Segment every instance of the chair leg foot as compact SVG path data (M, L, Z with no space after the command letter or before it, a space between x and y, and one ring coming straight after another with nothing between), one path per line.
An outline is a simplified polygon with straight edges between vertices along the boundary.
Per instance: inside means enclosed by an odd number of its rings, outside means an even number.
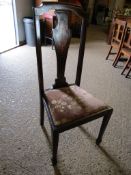
M52 158L51 161L52 161L52 165L55 166L57 165L57 159L55 158L56 159Z
M96 144L99 145L102 141L102 139L98 139L97 137L96 142Z
M43 127L44 123L44 121L40 121L40 126Z

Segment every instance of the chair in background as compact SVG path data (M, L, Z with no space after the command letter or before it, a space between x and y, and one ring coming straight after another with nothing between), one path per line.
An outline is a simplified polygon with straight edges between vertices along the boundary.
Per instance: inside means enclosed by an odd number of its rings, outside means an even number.
M113 110L112 108L83 89L80 86L84 53L86 37L87 19L87 14L83 7L62 3L44 3L44 5L38 8L34 8L34 14L36 37L36 49L38 72L39 87L40 99L40 124L43 128L44 122L44 107L46 110L47 114L51 128L52 133L53 155L52 162L55 166L57 162L57 153L59 137L59 134L65 131L81 125L97 119L103 117L102 125L95 143L99 145L102 140L103 135L108 123L111 116ZM57 71L57 77L54 84L53 84L52 88L45 90L44 87L43 73L42 64L42 55L40 37L40 32L39 15L51 9L55 9L57 20L57 26L53 30L53 35L54 45L56 53ZM75 83L71 84L68 83L65 76L66 60L71 39L70 20L69 22L70 16L70 12L74 13L82 18L80 44L77 69Z
M124 68L121 74L123 74L128 67L129 69L129 70L126 76L126 78L129 74L131 70L130 71L131 56L131 22L128 22L127 25L125 32L124 39L122 45L122 46L118 55L116 59L116 61L115 59L113 64L115 68L116 66L120 60L121 56L125 56L127 59L126 63L125 64Z
M111 42L111 46L108 54L106 58L107 61L110 55L110 54L114 54L111 52L113 48L114 50L115 48L116 54L117 54L115 59L116 59L119 53L122 43L126 27L126 21L121 20L119 19L115 19L113 29L112 37Z

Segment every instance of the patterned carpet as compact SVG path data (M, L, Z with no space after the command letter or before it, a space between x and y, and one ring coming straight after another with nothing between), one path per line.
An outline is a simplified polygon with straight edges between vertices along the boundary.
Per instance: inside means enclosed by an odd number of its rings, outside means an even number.
M46 129L44 133L39 125L39 102L38 85L35 48L27 46L26 45L0 55L0 137L0 175L131 175L131 168L130 164L131 160L131 139L130 134L131 118L131 82L130 78L127 79L121 75L122 67L114 68L113 69L111 60L106 61L105 58L109 49L109 45L106 44L106 36L102 28L91 26L88 30L85 55L83 72L81 86L97 97L103 100L115 109L108 126L100 147L95 145L95 140L97 136L101 121L102 120L96 120L95 122L91 122L80 127L65 132L60 135L60 139L58 153L58 166L54 168L51 164L51 135L47 117L45 117L45 125ZM55 76L56 67L54 51L50 46L43 47L43 60L45 80L45 87L49 87L53 82L53 76ZM69 53L66 72L69 82L74 80L76 69L76 56L78 52L78 39L73 39Z

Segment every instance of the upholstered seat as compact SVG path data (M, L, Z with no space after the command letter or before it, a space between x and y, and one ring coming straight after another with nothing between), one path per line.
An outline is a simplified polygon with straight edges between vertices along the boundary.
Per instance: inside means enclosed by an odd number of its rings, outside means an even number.
M76 120L80 118L87 117L92 114L99 112L104 109L108 108L107 105L93 96L92 95L81 88L75 85L73 86L57 89L51 90L47 90L46 95L48 99L48 102L50 106L51 111L55 125L59 125Z

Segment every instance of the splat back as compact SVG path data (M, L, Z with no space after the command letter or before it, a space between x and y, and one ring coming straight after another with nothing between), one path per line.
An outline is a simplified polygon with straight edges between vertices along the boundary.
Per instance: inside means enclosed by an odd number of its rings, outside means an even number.
M56 54L57 64L57 76L54 83L53 88L58 88L66 86L68 86L68 84L65 77L65 71L67 56L70 43L71 39L70 18L70 16L69 18L71 12L81 17L82 21L81 25L80 44L78 59L78 63L77 68L75 84L80 85L83 61L85 45L86 35L87 18L87 14L85 10L82 7L64 3L44 3L43 6L35 8L34 9L35 28L36 30L36 49L37 57L38 73L40 89L42 91L44 90L43 83L42 59L41 45L40 30L39 16L44 13L51 9L54 9L55 11L57 21L57 25L56 26L53 30L53 37Z
M57 77L55 81L54 88L57 87L62 86L66 86L67 84L64 74L65 72L66 58L67 60L68 49L70 44L71 38L71 30L69 28L69 20L68 22L69 16L70 11L56 10L57 24L56 28L54 29L53 30L53 38L56 52L57 62Z

